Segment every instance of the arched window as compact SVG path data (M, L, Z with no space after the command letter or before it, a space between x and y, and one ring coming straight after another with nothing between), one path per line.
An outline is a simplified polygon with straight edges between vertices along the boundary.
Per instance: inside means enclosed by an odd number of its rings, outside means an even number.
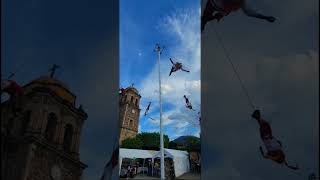
M137 107L138 105L138 99L136 99L135 104Z
M46 128L45 133L45 137L48 141L52 141L53 143L55 134L57 123L57 117L54 113L50 113L48 116L48 119Z
M68 124L65 127L64 139L63 144L63 149L68 152L71 152L72 141L73 133L73 129L72 125Z
M133 120L130 120L129 127L132 127L133 125Z
M131 96L131 104L133 104L133 96Z

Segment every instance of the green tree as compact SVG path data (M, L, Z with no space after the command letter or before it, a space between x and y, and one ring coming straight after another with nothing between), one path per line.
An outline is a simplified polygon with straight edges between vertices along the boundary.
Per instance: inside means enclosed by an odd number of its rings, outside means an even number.
M169 148L172 149L177 149L177 145L178 146L176 142L172 141L170 141L169 144Z
M143 143L139 137L135 137L137 138L129 138L122 141L122 145L121 146L122 148L135 149L142 149L143 145Z
M182 137L170 142L170 148L174 149L190 151L194 151L199 152L201 148L200 139L200 138L193 136L184 136Z
M187 138L187 142L186 149L189 151L200 151L201 146L200 141L200 139L196 137L192 136L191 136Z
M137 138L141 139L141 140L143 143L143 149L152 150L159 150L160 146L160 133L155 133L157 132L152 133L144 132L137 135ZM164 147L167 148L169 147L169 137L166 135L164 135Z

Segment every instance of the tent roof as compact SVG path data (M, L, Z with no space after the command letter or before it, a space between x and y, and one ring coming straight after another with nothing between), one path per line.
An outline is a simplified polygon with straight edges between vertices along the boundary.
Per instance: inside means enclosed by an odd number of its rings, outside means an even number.
M119 154L121 158L131 158L129 159L137 158L141 158L145 159L147 158L151 158L158 152L156 151L148 150L134 149L130 149L120 148L120 150Z
M186 151L177 150L171 149L166 149L165 148L164 153L168 155L167 156L174 158L175 157L183 157L188 156L188 152ZM155 154L154 154L153 158L160 157L161 152L159 151Z

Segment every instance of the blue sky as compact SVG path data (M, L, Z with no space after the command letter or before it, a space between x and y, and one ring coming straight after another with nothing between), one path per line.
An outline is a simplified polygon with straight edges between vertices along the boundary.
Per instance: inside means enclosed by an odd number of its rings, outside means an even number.
M134 83L142 97L140 107L142 109L141 114L139 130L145 132L152 132L159 131L159 111L158 92L157 56L153 49L158 42L166 47L161 57L162 88L163 98L163 105L164 133L168 135L171 140L182 135L194 135L199 136L200 129L198 123L197 113L200 109L200 24L200 1L190 0L182 2L169 0L161 1L150 1L144 0L132 1L122 0L120 3L120 87L126 87ZM184 64L192 73L178 72L174 73L173 76L168 76L171 66L169 57L177 59ZM188 111L184 106L183 94L186 94L197 111ZM143 116L144 110L150 100L152 103L149 116L157 120L155 120Z

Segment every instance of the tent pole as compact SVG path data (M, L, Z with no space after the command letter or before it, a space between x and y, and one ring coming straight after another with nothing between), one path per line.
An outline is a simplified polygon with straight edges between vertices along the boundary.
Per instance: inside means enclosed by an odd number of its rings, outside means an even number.
M153 168L154 164L153 166L154 160L152 157L152 178L153 176Z
M144 176L144 169L145 159L143 159L143 165L142 170Z

